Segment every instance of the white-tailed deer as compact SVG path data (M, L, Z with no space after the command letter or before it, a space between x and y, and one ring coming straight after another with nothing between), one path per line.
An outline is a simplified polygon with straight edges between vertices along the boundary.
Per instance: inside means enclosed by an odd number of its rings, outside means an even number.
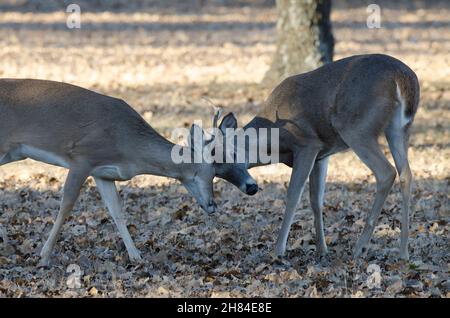
M403 202L402 207L400 255L404 260L408 258L409 207L412 177L407 157L408 143L411 127L419 102L419 84L415 73L401 61L389 56L378 54L349 57L323 66L311 72L289 77L276 87L265 102L261 112L246 125L243 129L279 128L279 155L280 161L293 168L288 190L285 213L275 250L276 254L281 256L285 253L286 245L296 206L302 194L306 180L310 180L310 201L314 215L317 253L324 254L328 251L324 237L322 208L329 155L351 148L356 154L375 174L377 189L373 206L368 214L363 232L354 249L355 257L359 256L370 240L383 205L396 177L396 171L381 151L378 141L379 135L385 135L399 175ZM234 183L238 169L242 169L242 164L230 165L216 163L216 175ZM220 127L224 134L227 128L237 128L237 123L233 114L228 114L221 122ZM259 161L245 164L248 169L263 164Z
M116 225L125 244L130 260L135 261L141 258L127 229L121 206L120 198L114 180L127 180L139 174L149 174L174 178L179 180L197 200L201 207L209 213L214 212L216 206L213 199L213 180L215 172L213 164L201 163L187 163L175 164L171 158L172 143L160 135L134 110L124 101L68 84L50 81L26 79L0 79L0 114L3 123L0 127L0 165L28 158L69 169L59 213L48 238L41 252L41 264L48 264L49 258L65 219L70 213L79 194L80 189L88 176L93 176L97 187ZM206 143L205 139L200 133L201 141L191 141L191 145L199 142Z

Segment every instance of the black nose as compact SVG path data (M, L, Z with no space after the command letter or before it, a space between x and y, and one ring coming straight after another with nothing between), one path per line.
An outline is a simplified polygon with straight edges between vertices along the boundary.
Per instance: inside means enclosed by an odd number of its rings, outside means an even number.
M258 189L258 188L257 184L253 184L255 183L251 184L246 184L246 193L249 195L253 195L257 193Z

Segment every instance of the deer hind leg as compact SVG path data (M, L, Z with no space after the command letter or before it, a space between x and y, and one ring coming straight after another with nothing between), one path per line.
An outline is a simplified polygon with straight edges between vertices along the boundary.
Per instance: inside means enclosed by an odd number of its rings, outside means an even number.
M324 158L324 159L316 161L309 177L310 195L310 202L314 215L314 223L316 235L316 251L318 255L323 255L327 254L327 248L324 234L323 215L322 211L323 209L323 202L324 194L328 163L328 158Z
M120 198L114 181L111 181L96 177L94 177L97 187L107 208L117 227L126 247L129 257L131 261L136 262L141 260L140 252L135 246L132 239L126 226L125 219L122 210Z
M314 149L305 148L296 152L294 156L293 168L288 189L285 212L282 223L282 226L280 230L276 244L275 250L276 256L283 256L285 252L288 236L293 219L297 204L302 195L305 183L312 170L318 151Z
M52 228L49 236L47 240L44 245L40 254L41 258L41 265L48 266L51 253L57 240L58 235L61 230L66 217L70 214L77 199L78 198L81 187L87 178L89 173L87 169L76 169L74 168L69 171L63 190L63 196L58 215L56 220Z
M409 260L408 247L409 225L409 212L412 182L412 175L409 164L407 155L409 135L409 127L400 127L393 122L386 128L385 133L391 153L394 159L396 168L400 178L400 183L402 198L401 236L400 241L400 257L405 260Z
M396 172L394 168L389 162L381 150L376 137L372 136L364 136L350 133L348 134L341 134L345 141L365 164L375 174L377 188L374 202L372 207L366 218L366 223L360 238L356 244L354 250L354 256L355 258L359 257L364 249L370 241L372 235L376 224L387 196L394 182L396 176Z

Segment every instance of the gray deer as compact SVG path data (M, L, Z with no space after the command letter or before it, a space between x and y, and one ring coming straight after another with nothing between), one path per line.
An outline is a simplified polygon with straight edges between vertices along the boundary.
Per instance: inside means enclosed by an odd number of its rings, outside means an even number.
M316 251L322 255L328 253L324 235L322 209L328 161L329 156L351 148L375 175L377 187L374 203L366 219L366 223L361 236L354 249L354 257L360 256L370 240L383 205L396 177L396 170L400 177L402 204L400 258L408 259L409 210L412 176L407 157L408 145L411 128L419 103L419 83L416 75L407 65L390 56L378 54L353 56L325 65L313 71L287 78L275 88L265 102L260 113L242 129L279 128L279 157L281 162L293 168L287 193L285 214L274 252L280 256L284 255L289 232L297 204L302 194L306 180L310 181L310 201L314 215L314 224L316 235ZM242 170L264 164L257 159L257 162L237 163L216 163L216 176L232 182L241 189L246 188L236 180L246 180L241 174ZM377 138L384 133L395 162L396 169L389 162L380 148ZM236 117L231 113L224 117L219 127L226 136L226 128L237 128ZM249 152L247 142L245 151Z
M65 219L71 212L83 184L88 176L93 176L97 187L116 225L125 244L130 260L139 261L141 257L127 229L115 183L116 180L127 180L139 174L149 174L174 178L179 180L197 200L200 205L206 212L213 213L216 207L213 197L213 180L215 173L213 163L174 163L171 157L171 152L174 145L155 131L138 113L122 100L107 96L69 84L51 81L27 79L0 79L0 115L4 122L0 126L0 165L28 158L69 169L63 192L63 197L58 215L48 238L41 252L41 264L48 264L51 253ZM200 140L191 140L192 145L200 142L204 145L206 140L201 129ZM202 128L193 125L191 129L191 139L194 137L193 130Z

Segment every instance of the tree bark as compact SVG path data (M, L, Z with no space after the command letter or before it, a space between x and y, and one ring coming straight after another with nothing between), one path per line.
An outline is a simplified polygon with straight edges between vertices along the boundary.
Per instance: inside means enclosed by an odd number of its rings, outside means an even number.
M271 66L269 70L266 74L263 82L270 85L277 84L286 77L312 70L324 64L332 61L334 50L334 39L332 34L330 18L331 6L331 0L277 0L276 4L278 12L277 31L277 49Z

